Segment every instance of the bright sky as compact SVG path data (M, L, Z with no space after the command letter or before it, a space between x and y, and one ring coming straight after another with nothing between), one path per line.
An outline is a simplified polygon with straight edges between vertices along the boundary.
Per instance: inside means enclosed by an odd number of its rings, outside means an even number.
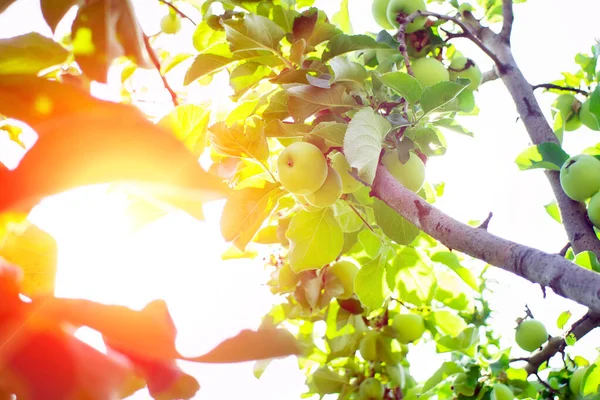
M198 222L180 212L162 219L136 232L132 231L124 212L124 200L117 194L107 194L104 188L96 186L50 198L34 210L33 219L56 237L59 243L59 270L57 295L87 298L108 303L117 303L139 308L152 299L166 298L179 330L178 344L183 352L195 355L207 350L219 341L245 328L256 328L274 300L265 284L266 276L260 261L220 261L220 254L227 246L219 236L220 203L206 205L206 222ZM566 244L565 232L546 213L542 206L552 201L552 193L541 171L519 172L513 160L530 143L521 123L516 122L515 106L499 80L482 86L476 98L481 111L479 117L466 117L460 121L475 133L475 139L448 134L448 152L444 157L430 160L427 173L431 182L446 181L446 193L437 205L449 214L462 221L485 218L489 211L495 213L489 229L492 233L550 252L556 252ZM600 32L595 31L600 3L592 0L570 0L568 8L562 0L531 0L517 7L513 38L514 54L526 77L534 84L558 79L560 72L575 70L573 58L577 52L588 52ZM219 366L185 365L186 370L196 376L202 386L197 398L260 398L266 400L297 399L303 390L304 376L297 371L295 360L290 358L274 362L259 381L252 376L252 363ZM554 321L563 310L570 309L577 317L585 310L553 295L543 301L539 287L496 269L494 275L500 283L495 284L496 329L512 338L515 318L522 315L525 303L529 304L535 316L545 322L551 334L559 334ZM33 31L50 34L39 13L38 1L20 0L0 18L0 38ZM350 0L352 22L357 33L377 29L371 17L369 0ZM583 128L566 134L564 144L566 151L575 154L599 141L597 134ZM156 33L162 8L145 2L140 9L148 33ZM480 64L482 70L488 70L492 63L469 43L456 41L459 49ZM160 88L160 82L154 75L147 98L159 92L162 100L152 112L159 114L169 101ZM20 151L0 134L0 160L8 160ZM434 367L415 361L412 371L418 379L426 379ZM192 27L185 23L182 35L160 39L185 46ZM576 346L578 354L594 347L599 337L590 334ZM337 8L337 1L323 0L317 2L331 15ZM554 96L539 93L538 97L547 113ZM216 97L216 93L202 92L195 94L199 100ZM114 94L111 88L98 87L97 92L109 97ZM140 393L134 398L145 399L148 394Z

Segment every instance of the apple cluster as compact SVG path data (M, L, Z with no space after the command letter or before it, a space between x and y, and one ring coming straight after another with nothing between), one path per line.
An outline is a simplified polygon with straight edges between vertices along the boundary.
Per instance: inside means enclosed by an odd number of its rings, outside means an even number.
M563 190L568 197L575 201L584 202L589 199L587 206L587 211L589 219L596 228L600 228L600 160L592 155L584 154L580 154L565 161L560 170L560 182Z
M295 142L284 149L277 160L277 169L280 181L284 188L295 196L297 201L309 210L313 207L320 208L327 207L333 204L345 193L353 193L363 185L350 175L350 166L343 153L336 152L329 156L329 161L317 146L307 142Z
M558 96L552 106L552 114L555 119L560 115L560 120L565 131L573 131L584 125L592 130L600 131L600 124L598 120L590 110L590 105L591 99L589 98L582 103L572 94L565 94Z
M458 53L454 55L448 68L436 58L426 56L430 49L428 42L428 32L424 29L426 21L425 17L419 16L407 25L405 30L407 50L411 57L410 61L413 75L423 87L431 86L444 81L455 80L459 78L471 80L466 90L476 91L483 80L481 71L474 61L463 56ZM384 29L394 29L399 27L399 16L406 16L417 11L426 11L426 6L423 0L374 0L372 4L372 13L376 22Z

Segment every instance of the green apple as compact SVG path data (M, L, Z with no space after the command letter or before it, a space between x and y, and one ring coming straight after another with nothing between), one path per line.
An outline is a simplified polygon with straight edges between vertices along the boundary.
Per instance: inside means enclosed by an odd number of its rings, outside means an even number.
M498 383L496 384L495 384L492 390L490 397L491 400L513 400L514 398L514 394L512 390L507 386L503 384Z
M410 152L409 160L404 164L399 161L396 150L386 150L382 160L383 164L397 181L413 192L418 192L421 188L425 180L425 166L420 157L413 152Z
M590 220L596 228L600 229L600 192L598 192L592 196L588 204L587 209L588 216Z
M424 0L391 0L388 5L386 13L387 13L387 18L389 22L393 27L398 28L399 24L397 18L400 13L406 14L407 16L417 11L426 11L426 6ZM426 19L425 17L420 16L406 26L405 33L411 33L420 29L425 25Z
M285 189L294 194L306 195L314 192L322 186L327 177L328 168L326 160L322 152L315 145L305 142L294 142L283 150L278 159L277 163L279 179Z
M318 207L328 207L337 201L342 194L342 179L336 170L330 166L328 166L327 176L322 186L314 192L304 196L307 201L311 204Z
M378 340L379 332L373 330L366 332L364 336L361 340L359 344L359 351L363 359L367 361L375 361L378 359L377 344Z
M581 154L570 158L562 165L560 172L560 182L563 190L567 196L576 201L584 201L592 196L600 190L600 160L591 155Z
M440 82L450 80L450 76L448 71L441 62L434 58L426 57L425 58L411 59L411 65L414 77L417 79L423 88L434 85Z
M581 122L587 127L592 130L599 131L600 129L600 124L597 118L590 111L590 101L588 98L582 105L580 109L579 116Z
M166 34L174 34L178 33L181 28L181 19L179 15L173 13L169 13L162 18L160 22L162 32Z
M571 392L575 395L580 395L581 393L581 388L584 376L587 371L587 367L583 368L582 368L575 370L569 380L569 388Z
M349 299L354 293L354 281L359 269L353 262L345 260L341 260L328 267L325 273L325 280L338 279L343 288L343 293L336 296L339 299Z
M366 378L360 385L359 390L359 398L362 400L382 400L384 393L384 388L382 384L375 378Z
M477 90L482 80L482 74L479 68L472 60L465 57L459 56L461 57L455 57L453 58L449 68L449 75L451 80L455 80L458 78L463 78L468 79L472 82L466 88L472 91Z
M326 394L331 394L338 393L343 389L344 383L341 376L327 367L324 366L319 368L311 375L309 379L309 383L310 387L314 387L319 393Z
M342 182L342 193L352 193L356 191L362 187L362 184L349 174L351 168L344 154L340 152L337 152L330 157L331 162L331 166L337 171L341 178Z
M378 25L385 29L392 29L395 27L388 21L387 14L387 8L390 0L373 0L372 7L372 14L374 19Z
M539 348L542 344L546 342L548 338L548 334L544 325L540 321L533 319L526 319L520 323L516 330L515 337L515 341L523 350L531 352Z
M421 315L409 313L411 314L397 314L393 319L392 324L396 331L398 341L402 343L410 343L420 338L425 331L425 326L423 317Z
M558 96L553 105L554 110L551 112L554 117L558 111L562 118L565 123L565 131L572 131L578 129L581 125L581 121L579 117L578 112L575 111L576 107L579 102L573 95L569 94L565 94Z

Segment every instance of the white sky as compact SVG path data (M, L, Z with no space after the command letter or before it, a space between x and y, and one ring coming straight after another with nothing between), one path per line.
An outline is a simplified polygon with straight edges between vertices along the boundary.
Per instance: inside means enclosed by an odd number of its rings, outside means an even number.
M34 219L57 238L60 247L59 260L58 295L88 298L109 303L119 303L139 308L154 298L166 298L179 329L178 345L184 353L199 354L242 328L256 328L273 300L265 284L266 278L260 261L221 262L220 253L227 247L219 237L219 203L206 206L207 222L197 222L181 213L162 219L136 233L132 233L123 212L123 200L115 195L105 195L102 188L89 188L50 198L35 210ZM514 162L518 153L530 144L522 123L516 123L515 105L499 80L483 86L476 96L481 115L461 120L476 134L475 139L448 134L448 152L444 157L430 160L427 173L431 182L446 181L446 194L436 205L459 220L483 219L491 210L494 214L489 230L494 234L550 252L557 252L567 242L562 228L547 215L542 206L552 201L552 193L541 171L519 172ZM515 6L516 18L512 43L515 56L527 78L533 83L549 82L560 77L560 72L576 70L573 58L578 51L588 52L600 30L596 29L600 3L595 0L570 0L568 7L562 0L530 0L525 4ZM266 400L297 399L303 390L304 377L295 368L295 359L275 361L260 381L252 378L252 363L218 366L186 365L186 369L196 377L202 386L197 398L260 398ZM493 273L501 283L495 285L496 328L507 337L512 337L515 317L522 316L525 303L529 304L535 316L545 322L551 334L559 334L554 321L563 310L571 309L576 316L585 310L555 296L543 301L539 287L496 269ZM21 0L0 17L0 37L8 37L36 30L48 35L35 0ZM355 33L377 29L371 17L370 2L365 0L349 0ZM599 141L598 133L582 128L565 134L564 149L573 155ZM480 64L482 70L490 69L491 63L469 43L456 41L459 49ZM143 11L149 22L145 27L150 34L157 30L159 15L164 9L150 6L145 0ZM20 151L0 134L0 160ZM413 372L418 379L426 379L435 366L415 362ZM598 338L596 334L585 338L576 346L579 352L594 348ZM554 95L540 93L538 97L548 115ZM188 40L191 27L184 24L182 35L163 39L174 41ZM335 12L337 1L320 0L324 9ZM134 398L145 399L148 394L140 393ZM159 80L149 88L158 90ZM595 359L596 352L586 354Z

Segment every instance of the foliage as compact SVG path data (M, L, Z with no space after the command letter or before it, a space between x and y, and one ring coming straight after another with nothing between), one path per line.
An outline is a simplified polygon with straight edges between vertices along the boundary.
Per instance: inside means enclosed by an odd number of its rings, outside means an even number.
M519 398L577 398L569 389L569 379L576 367L590 364L580 382L581 394L594 396L600 381L600 361L566 359L563 367L551 369L546 382L530 378L525 368L511 367L510 348L503 348L487 323L492 311L486 299L486 267L444 246L370 193L384 150L400 165L445 155L445 134L473 135L455 120L456 115L477 115L473 83L457 71L430 85L412 75L409 58L433 61L444 69L456 57L465 68L473 67L450 41L456 34L453 18L474 11L490 24L502 21L502 1L478 1L470 6L455 0L431 2L450 18L427 19L422 30L405 35L403 21L399 34L387 32L351 34L347 0L331 19L310 0L246 0L166 1L162 35L179 35L180 24L197 23L191 40L197 52L192 56L154 49L155 41L144 33L130 1L41 0L44 19L54 31L72 5L78 9L68 37L55 40L33 33L0 41L0 114L6 119L0 127L18 144L21 129L33 129L40 137L13 171L0 165L0 218L0 342L10 344L0 348L0 393L16 393L19 399L116 398L124 398L146 385L154 399L191 398L199 388L198 382L178 369L175 359L212 363L263 360L295 354L307 376L307 396L335 394L339 399L383 398L387 399L446 398L494 399L493 388L506 388ZM201 357L184 358L174 349L175 330L164 302L151 302L142 311L53 297L56 246L51 237L27 220L27 213L44 197L84 185L130 181L150 204L181 209L202 219L202 202L225 198L220 234L238 250L235 257L254 257L257 246L269 249L270 290L283 300L266 315L261 330L240 332ZM555 111L556 142L540 143L522 151L516 161L519 168L559 171L569 156L559 145L567 123L586 101L587 122L600 120L600 92L596 70L598 46L575 57L580 69L553 83L552 93L584 87L566 110ZM282 151L300 140L315 146L329 162L342 152L349 166L342 178L344 191L332 205L318 208L300 194L289 193L278 181L277 162ZM175 106L159 122L132 106L128 86L139 69L158 69ZM186 94L191 86L208 86L216 76L228 75L234 106L217 116L210 107L187 101ZM413 379L406 354L432 342L438 353L448 355L423 383ZM99 100L90 94L90 82L107 82L109 71L121 68L122 104ZM84 325L101 332L110 352L103 355L72 336L70 328ZM426 182L413 188L422 199L433 204L443 193L443 185ZM598 272L596 255L586 251L571 257L579 266ZM170 72L179 70L184 89L173 91ZM212 164L207 172L196 162L201 154L209 154ZM180 10L192 10L202 18L197 22ZM559 318L559 329L566 327L570 313ZM556 204L546 209L560 223ZM584 151L599 158L598 147ZM0 13L13 1L0 1Z

